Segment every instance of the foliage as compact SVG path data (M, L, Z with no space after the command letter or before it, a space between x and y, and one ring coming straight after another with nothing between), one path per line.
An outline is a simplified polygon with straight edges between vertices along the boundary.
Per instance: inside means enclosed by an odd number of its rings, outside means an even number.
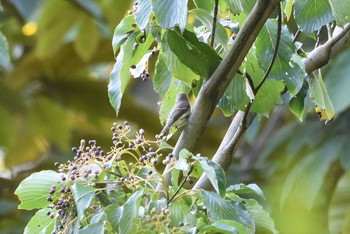
M255 225L262 225L276 233L272 219L261 207L256 200L241 198L238 194L263 196L261 191L255 184L231 186L226 190L226 182L224 173L220 166L205 158L193 155L184 149L178 161L171 153L166 156L167 147L158 147L157 142L149 141L144 137L145 131L141 128L135 137L131 136L132 128L126 122L124 126L115 124L112 128L113 134L113 145L110 152L105 153L95 140L81 141L80 146L72 149L75 154L73 160L63 164L57 162L58 172L52 171L43 171L33 174L21 182L15 193L21 201L19 208L24 209L39 209L29 222L24 233L87 233L107 231L111 233L158 233L165 232L170 233L203 232L213 233L217 232L226 233L255 233ZM204 170L218 193L202 190L185 189L185 184L193 184ZM172 165L172 169L166 173L173 174L173 186L167 187L164 183L164 177L158 167L161 161L165 164ZM161 191L156 189L157 183L162 183L165 188ZM181 171L184 172L184 178L179 177Z
M12 1L4 0L0 6L1 29L0 38L0 174L8 177L0 187L0 205L5 208L0 214L0 232L20 232L21 225L27 225L25 232L32 233L68 230L89 233L106 230L110 232L147 231L189 232L228 233L277 232L274 222L260 204L263 193L255 183L264 188L269 209L280 232L307 233L319 233L327 230L331 233L349 233L349 202L342 194L347 191L349 163L348 154L349 83L349 50L345 42L349 36L349 0L286 0L280 1L202 0L137 0L125 16L130 1L75 0L71 1L51 0ZM143 108L150 92L146 88L150 83L162 99L159 111L160 123L165 122L179 92L187 93L196 108L192 113L199 113L201 96L213 99L219 94L218 106L226 117L243 112L244 116L232 138L239 136L231 148L230 161L240 139L247 127L247 133L227 173L215 162L184 150L171 157L167 156L174 142L148 141L141 132L132 137L128 125L115 129L123 135L116 135L111 152L101 154L95 141L83 142L76 150L75 159L59 164L58 172L49 170L52 160L61 161L69 159L67 148L83 136L98 139L101 147L105 148L110 137L105 129L114 119L114 115L141 123L149 135L155 135L159 124L153 111ZM243 53L227 66L227 57L244 49L232 50L246 30L245 26L257 9L252 9L265 3L275 6L278 1L280 7L275 9L258 32L243 43L253 42L247 54ZM202 139L196 141L196 150L206 155L214 155L213 150L227 123L217 112ZM201 189L192 190L192 183L203 174L207 176L212 187L216 193ZM203 91L221 71L224 78L213 82L229 84L208 94ZM29 221L31 214L19 215L15 209L17 201L12 192L17 187L16 193L21 200L20 209L39 210ZM15 173L22 168L32 171L45 170L31 175L18 186L20 180L27 176ZM198 117L187 126L199 125L210 119ZM106 93L107 77L109 73L108 98L115 112L109 107ZM160 161L167 165L164 174ZM191 132L192 135L202 136L202 132ZM172 180L170 184L166 179L170 172ZM240 69L227 72L236 65ZM163 190L155 189L161 182ZM329 125L321 127L320 120ZM221 146L214 156L221 152ZM211 107L204 110L210 113Z

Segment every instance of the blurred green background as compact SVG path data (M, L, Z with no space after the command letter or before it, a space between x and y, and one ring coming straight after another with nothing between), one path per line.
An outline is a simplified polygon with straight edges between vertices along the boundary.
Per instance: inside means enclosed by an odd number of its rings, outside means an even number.
M0 68L0 233L21 233L34 212L17 210L18 198L13 194L20 181L35 171L54 168L52 164L56 161L64 162L72 157L71 147L78 145L81 139L96 139L107 151L111 144L110 128L113 122L128 120L136 131L140 128L146 129L147 137L152 138L162 129L158 117L158 96L153 89L151 79L145 82L138 78L131 82L123 98L121 110L118 119L109 103L107 92L108 78L115 62L111 45L114 28L132 6L132 1L126 0L2 0L0 14L0 31L8 40L12 64ZM236 154L228 175L229 183L257 183L266 193L266 201L262 201L276 221L277 228L283 233L328 233L350 233L350 176L347 172L350 168L350 93L350 66L349 61L350 49L346 48L324 68L324 78L336 111L336 119L329 125L325 126L319 120L308 100L304 122L299 122L290 112L286 106L277 106L275 112L268 118L255 119ZM230 120L217 111L212 119L195 152L211 157L220 143Z

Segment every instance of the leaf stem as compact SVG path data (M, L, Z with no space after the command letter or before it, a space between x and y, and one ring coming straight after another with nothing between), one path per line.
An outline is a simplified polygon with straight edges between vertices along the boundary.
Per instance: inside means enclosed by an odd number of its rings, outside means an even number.
M219 0L215 0L214 11L213 21L212 26L211 41L210 45L212 46L210 47L214 47L215 38L216 28L217 16L218 12L218 8Z
M194 168L194 164L192 163L189 171L185 177L185 179L184 177L181 183L173 195L168 201L167 204L169 205L174 199L180 191L181 189L184 185L187 180L192 172L193 168Z
M266 71L264 76L257 87L255 88L254 93L256 94L259 90L263 84L266 80L268 76L271 71L273 65L277 56L277 54L280 42L281 35L282 23L281 8L279 3L277 8L278 12L278 26L277 33L276 44L274 48L274 52L270 63L268 68Z

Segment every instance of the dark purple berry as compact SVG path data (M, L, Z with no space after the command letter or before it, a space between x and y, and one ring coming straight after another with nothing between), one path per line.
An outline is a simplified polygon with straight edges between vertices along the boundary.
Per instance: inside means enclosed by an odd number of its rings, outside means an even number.
M151 163L155 165L156 163L157 165L157 159L154 159L154 157L151 161Z
M59 162L55 162L54 165L56 167L57 167L61 164Z
M137 138L135 142L137 143L135 144L141 144L142 142L143 141L139 138Z
M71 149L73 153L77 153L78 149L76 147L72 147L72 149Z
M52 220L54 218L54 214L52 214L49 216Z
M115 126L114 128L113 126L111 129L112 132L115 132L116 130Z
M122 125L118 125L117 128L121 130L123 127Z
M51 196L48 196L47 199L47 201L52 202L53 200Z

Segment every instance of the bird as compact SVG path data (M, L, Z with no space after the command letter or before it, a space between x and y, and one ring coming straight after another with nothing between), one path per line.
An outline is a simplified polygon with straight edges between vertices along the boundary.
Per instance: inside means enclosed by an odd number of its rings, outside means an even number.
M160 138L172 127L178 128L181 127L187 123L187 119L188 119L191 113L191 107L189 103L188 99L185 93L180 93L178 94L177 94L175 103L173 107L170 112L165 124L162 130L158 136L158 138Z

